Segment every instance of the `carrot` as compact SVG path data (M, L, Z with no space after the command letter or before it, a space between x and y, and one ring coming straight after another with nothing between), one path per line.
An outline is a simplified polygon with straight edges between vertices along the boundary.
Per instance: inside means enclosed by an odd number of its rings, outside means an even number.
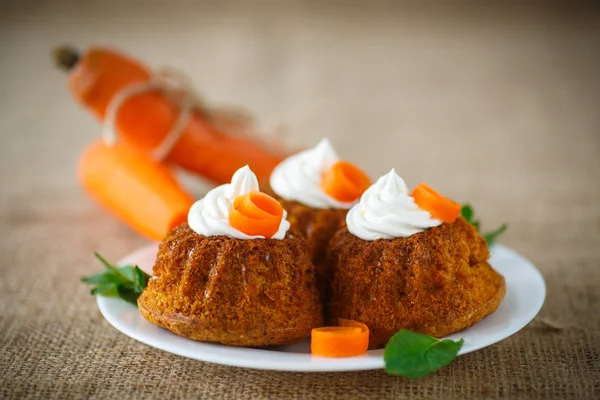
M448 198L441 195L426 184L422 183L415 187L411 195L415 198L415 203L422 209L428 211L432 217L440 220L443 222L451 223L455 221L460 213L461 205Z
M136 231L152 240L162 240L168 231L186 221L189 210L194 200L181 188L172 174L165 166L152 160L138 151L122 145L109 146L98 140L90 146L81 157L78 167L78 175L82 184L89 194L108 210Z
M206 113L194 111L178 139L165 158L166 162L173 163L202 176L218 184L227 183L235 171L248 163L261 182L268 179L272 170L285 156L261 144L251 137L236 136L215 128ZM151 78L151 72L138 62L112 50L93 46L81 56L72 49L61 48L54 53L59 65L69 70L69 86L73 96L96 115L100 120L104 119L108 105L117 93L132 84L146 82ZM158 147L166 137L180 115L180 104L173 97L161 92L154 91L133 95L123 102L117 113L115 124L119 134L119 139L129 146L148 152Z
M283 208L277 200L270 196L260 192L254 191L244 195L238 196L234 201L233 206L230 212L228 219L232 226L245 234L253 236L262 236L269 238L276 234L279 229L280 224L283 217Z
M311 329L311 353L316 356L327 357L351 357L363 354L367 351L369 343L369 328L364 324L356 321L343 319L338 320L339 327L324 327Z
M349 202L357 200L362 194L371 184L370 178L364 172L354 165L346 161L339 161L332 166L322 177L321 182L322 189L329 195L335 199L342 202Z

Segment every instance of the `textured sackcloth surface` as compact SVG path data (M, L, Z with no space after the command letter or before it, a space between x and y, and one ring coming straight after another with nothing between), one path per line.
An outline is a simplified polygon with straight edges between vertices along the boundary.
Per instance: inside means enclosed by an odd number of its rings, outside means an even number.
M473 4L414 8L390 2L347 2L325 5L318 2L192 4L188 2L2 2L0 21L0 398L230 398L234 399L323 398L492 398L587 399L600 397L600 57L600 17L593 8L500 6L487 10ZM172 355L137 342L116 331L101 317L94 300L77 278L101 268L91 255L96 250L113 261L146 243L100 210L79 189L74 172L78 155L100 132L97 122L77 106L67 92L64 74L51 67L48 56L52 46L66 42L84 47L97 42L116 45L155 66L169 64L189 72L202 92L211 100L245 105L262 118L287 122L292 143L308 147L326 135L344 157L358 162L374 177L395 167L411 186L423 180L457 200L472 202L487 228L508 220L510 228L501 241L534 261L547 280L548 296L540 315L521 332L495 345L467 355L427 379L413 381L387 375L382 371L316 374L257 371L213 365ZM200 194L207 187L195 183L193 189Z

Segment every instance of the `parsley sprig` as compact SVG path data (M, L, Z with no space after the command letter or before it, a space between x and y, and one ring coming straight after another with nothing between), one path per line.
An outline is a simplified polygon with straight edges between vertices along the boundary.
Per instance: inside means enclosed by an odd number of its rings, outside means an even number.
M483 237L486 241L489 247L490 246L495 243L498 237L508 228L508 224L505 223L495 230L485 233L481 233L480 228L480 221L476 219L475 220L473 207L469 203L462 206L461 212L461 216L468 222L475 227L478 232L480 232Z
M94 254L106 268L104 272L94 275L81 278L81 282L94 286L91 290L91 295L100 295L114 297L118 297L132 304L137 305L137 299L149 281L150 276L143 271L137 266L129 265L118 267L111 264L97 253Z
M449 339L439 340L428 335L416 333L403 329L392 337L387 344L384 351L385 370L390 374L404 376L413 379L426 376L435 371L449 364L458 354L465 340L454 341Z

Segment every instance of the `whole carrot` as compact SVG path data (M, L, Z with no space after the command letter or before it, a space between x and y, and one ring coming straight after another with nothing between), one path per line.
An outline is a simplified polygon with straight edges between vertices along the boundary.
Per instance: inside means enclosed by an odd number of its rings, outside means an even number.
M162 164L153 160L139 151L118 143L110 147L101 141L97 141L87 148L80 159L78 167L78 176L85 190L105 208L137 232L152 240L162 240L169 230L186 221L193 199L180 186L169 170Z
M195 110L183 128L180 136L165 156L165 161L176 164L184 168L218 184L227 183L235 171L247 163L256 174L260 181L267 181L272 170L285 156L249 137L230 134L215 127L203 110ZM152 74L148 69L137 61L113 50L99 47L92 47L82 54L68 48L61 48L54 51L57 64L69 71L69 86L73 96L96 115L100 120L104 120L109 105L116 95L131 85L150 81ZM150 91L129 96L120 106L116 115L115 125L118 132L119 140L129 146L149 152L161 145L180 116L181 103L176 96L172 96L160 91Z

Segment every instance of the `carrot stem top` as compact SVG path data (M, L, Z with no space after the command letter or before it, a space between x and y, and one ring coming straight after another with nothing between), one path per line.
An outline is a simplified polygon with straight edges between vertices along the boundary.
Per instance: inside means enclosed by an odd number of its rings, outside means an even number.
M75 49L69 46L64 45L53 49L52 54L52 58L55 64L62 69L67 71L72 69L79 62L80 58L79 52Z

